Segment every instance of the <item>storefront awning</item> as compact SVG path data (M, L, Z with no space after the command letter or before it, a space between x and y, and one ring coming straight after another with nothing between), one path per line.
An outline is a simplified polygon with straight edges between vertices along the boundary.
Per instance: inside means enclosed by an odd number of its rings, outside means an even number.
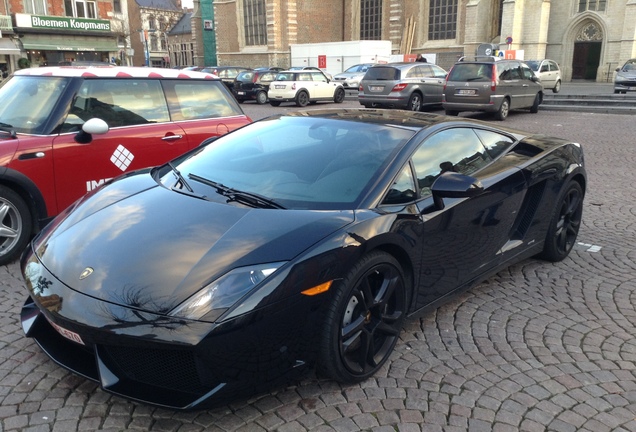
M20 51L10 39L6 38L0 38L0 55L19 55Z
M83 36L78 36L70 35L66 36L38 34L32 34L30 35L24 35L21 40L25 50L39 50L62 51L91 51L100 52L107 51L111 52L120 51L115 38Z

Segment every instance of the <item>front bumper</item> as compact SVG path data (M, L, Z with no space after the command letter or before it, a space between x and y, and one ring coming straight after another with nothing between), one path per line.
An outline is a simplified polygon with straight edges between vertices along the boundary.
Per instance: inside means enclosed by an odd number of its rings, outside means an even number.
M104 390L133 400L173 409L199 409L225 404L234 399L257 393L297 377L309 365L308 358L313 358L314 346L311 329L320 327L307 324L313 320L312 307L306 296L296 296L220 324L192 321L137 310L89 297L71 289L58 280L31 254L27 261L23 257L23 272L29 281L30 294L21 311L22 326L26 335L33 338L48 356L61 366L79 375L99 383Z
M632 79L634 80L619 80L615 81L614 86L614 90L617 91L636 91L636 79Z

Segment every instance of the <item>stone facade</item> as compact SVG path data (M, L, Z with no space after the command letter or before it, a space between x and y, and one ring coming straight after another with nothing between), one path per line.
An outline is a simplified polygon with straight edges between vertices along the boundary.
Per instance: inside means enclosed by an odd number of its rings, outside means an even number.
M409 39L410 53L436 54L437 64L448 69L459 56L473 54L481 43L498 43L501 49L523 51L524 59L549 58L556 60L562 67L564 80L585 79L604 82L612 80L614 69L628 59L636 56L636 0L606 1L604 10L587 10L579 12L580 0L458 0L457 23L454 39L429 40L429 16L430 0L381 0L381 39L392 41L393 53L400 54L405 38ZM360 40L360 0L332 0L328 2L313 0L266 0L267 20L267 45L249 46L245 44L243 17L244 0L213 0L218 65L269 66L290 67L290 45L295 44ZM511 37L512 43L505 43Z

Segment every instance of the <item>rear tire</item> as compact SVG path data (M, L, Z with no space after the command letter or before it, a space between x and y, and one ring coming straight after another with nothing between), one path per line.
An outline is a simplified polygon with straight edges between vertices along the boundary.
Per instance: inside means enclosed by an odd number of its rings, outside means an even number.
M413 93L410 97L407 105L407 109L411 111L417 112L421 111L422 107L422 96L418 93Z
M334 285L335 292L326 312L317 365L318 372L340 382L354 383L367 379L379 370L390 356L399 338L403 321L407 311L407 291L403 271L395 258L386 252L374 251L364 256L352 267L343 280Z
M304 91L300 91L296 96L296 106L303 107L307 106L310 102L308 93Z
M576 241L582 218L583 198L584 196L582 188L576 181L571 181L565 188L557 200L546 236L544 247L543 251L537 257L552 262L557 262L562 260L568 256Z
M23 199L14 191L4 186L0 186L0 265L6 264L17 258L24 249L32 233L32 217L28 207Z
M257 104L262 105L267 103L267 94L263 91L259 91L256 95L256 100Z
M505 97L499 109L495 114L495 119L500 121L504 121L507 117L509 113L510 105L509 100Z

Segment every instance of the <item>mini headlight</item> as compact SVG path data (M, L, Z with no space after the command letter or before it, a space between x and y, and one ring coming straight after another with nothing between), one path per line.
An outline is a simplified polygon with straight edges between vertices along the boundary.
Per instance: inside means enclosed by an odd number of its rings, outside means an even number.
M200 320L213 322L247 293L262 282L285 263L277 262L234 269L208 285L182 303L171 311L168 315L194 320Z

